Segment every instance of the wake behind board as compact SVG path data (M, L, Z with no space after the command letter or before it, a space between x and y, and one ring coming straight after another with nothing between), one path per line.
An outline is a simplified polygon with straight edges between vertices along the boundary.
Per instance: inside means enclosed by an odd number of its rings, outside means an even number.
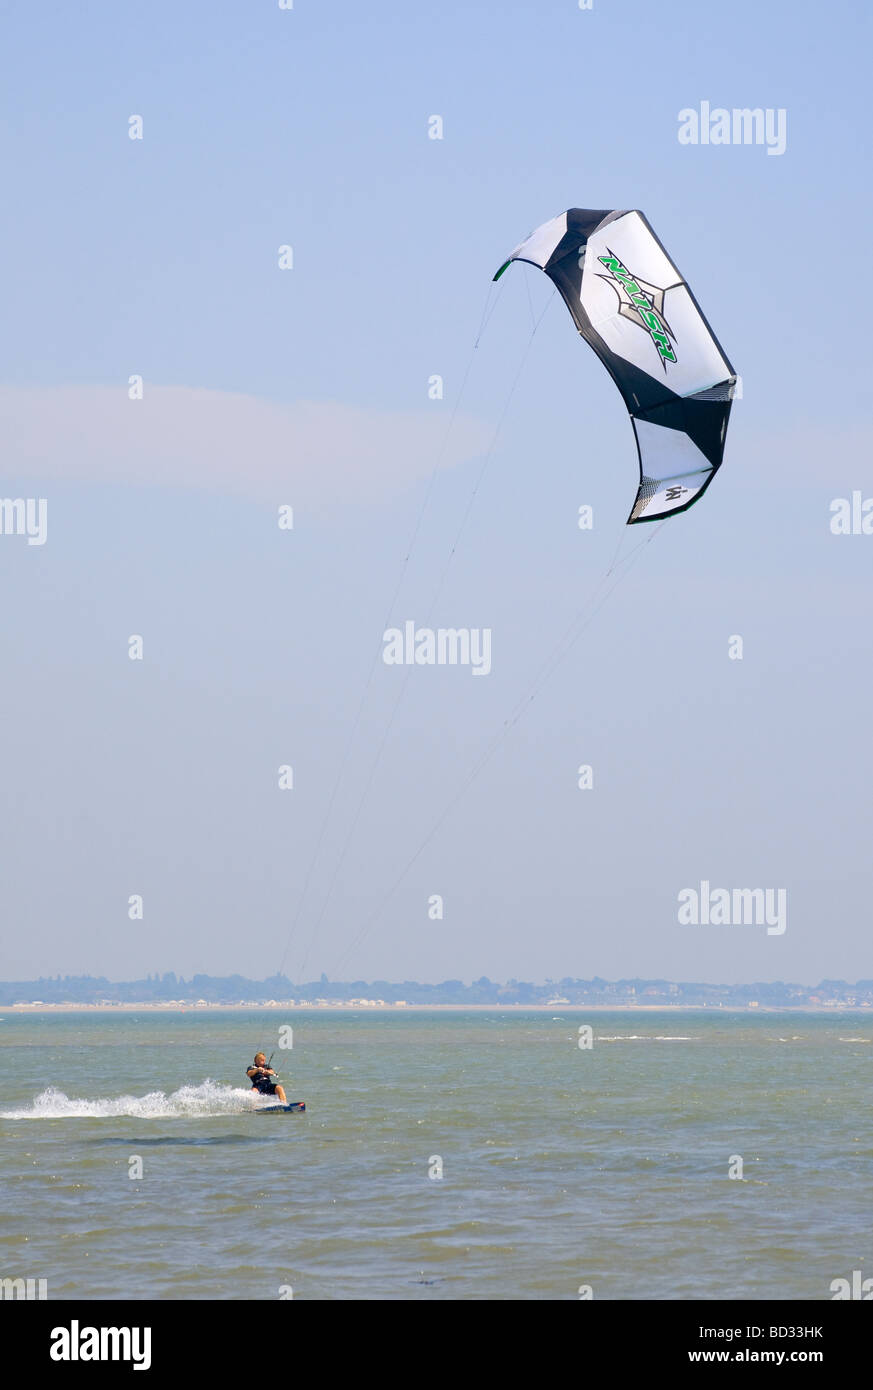
M305 1112L305 1102L301 1101L290 1103L285 1105L277 1104L258 1108L255 1113L280 1113L301 1112Z

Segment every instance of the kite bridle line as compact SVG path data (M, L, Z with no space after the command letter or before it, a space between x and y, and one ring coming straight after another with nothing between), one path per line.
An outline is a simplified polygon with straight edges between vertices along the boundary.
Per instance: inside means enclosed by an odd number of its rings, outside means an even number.
M391 625L391 620L421 528L423 520L429 506L437 475L452 433L478 346L498 302L499 293L492 298L493 282L489 287L479 324L468 358L459 389L447 427L437 452L426 491L407 545L396 585L380 632L384 633ZM300 923L314 869L319 858L326 833L355 738L361 721L369 692L383 649L382 636L374 653L358 705L339 764L337 774L305 876L300 896L277 975L281 976L285 968L293 939Z
M489 445L483 457L464 511L427 612L423 627L428 628L474 504L493 454L538 328L555 298L558 290L554 290L539 315L534 321L517 369L502 408ZM343 865L365 805L391 731L406 692L411 674L411 668L407 667L365 784L328 888L327 894L315 923L300 969L301 981L312 949L332 898ZM386 622L384 630L391 624Z
M619 562L614 558L582 608L577 613L561 639L541 667L527 691L518 702L458 790L445 807L386 894L364 923L360 931L332 967L333 978L376 924L380 915L417 861L465 793L495 755L510 732L540 693L549 680L596 617L611 595L626 576L642 549L650 544L669 518L665 518ZM597 599L606 580L619 570L623 570L613 584ZM625 528L615 554L621 547Z

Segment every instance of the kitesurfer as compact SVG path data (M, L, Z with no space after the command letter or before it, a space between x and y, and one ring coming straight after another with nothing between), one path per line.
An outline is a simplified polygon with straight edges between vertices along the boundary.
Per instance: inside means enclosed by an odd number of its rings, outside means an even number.
M273 1083L270 1078L278 1074L267 1063L266 1055L262 1052L255 1054L253 1064L248 1068L246 1073L252 1084L252 1089L263 1095L276 1096L281 1104L287 1104L285 1092L281 1083Z

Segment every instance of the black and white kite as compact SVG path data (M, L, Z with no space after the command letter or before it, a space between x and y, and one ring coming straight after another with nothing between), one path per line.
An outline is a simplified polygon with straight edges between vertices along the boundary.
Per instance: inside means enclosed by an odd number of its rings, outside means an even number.
M514 260L526 261L544 270L561 293L580 332L610 372L631 415L639 454L640 486L627 523L654 521L685 510L701 497L722 463L727 425L737 377L691 292L642 212L571 209L538 228L516 248L494 277L496 281Z

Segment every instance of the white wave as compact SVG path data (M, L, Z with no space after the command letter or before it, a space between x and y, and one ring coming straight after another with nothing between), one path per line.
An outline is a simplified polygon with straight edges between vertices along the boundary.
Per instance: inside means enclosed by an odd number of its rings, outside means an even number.
M134 1117L145 1119L168 1118L194 1118L236 1113L257 1108L248 1089L231 1087L207 1079L198 1085L186 1085L169 1094L162 1091L153 1091L141 1097L126 1095L113 1099L107 1098L90 1099L69 1097L61 1090L51 1086L37 1095L30 1107L0 1111L0 1119L41 1119Z
M862 1037L848 1037L844 1038L842 1037L838 1039L840 1042L863 1043L867 1043L872 1040Z
M596 1035L596 1041L629 1041L633 1040L652 1041L691 1041L692 1037L683 1035Z

